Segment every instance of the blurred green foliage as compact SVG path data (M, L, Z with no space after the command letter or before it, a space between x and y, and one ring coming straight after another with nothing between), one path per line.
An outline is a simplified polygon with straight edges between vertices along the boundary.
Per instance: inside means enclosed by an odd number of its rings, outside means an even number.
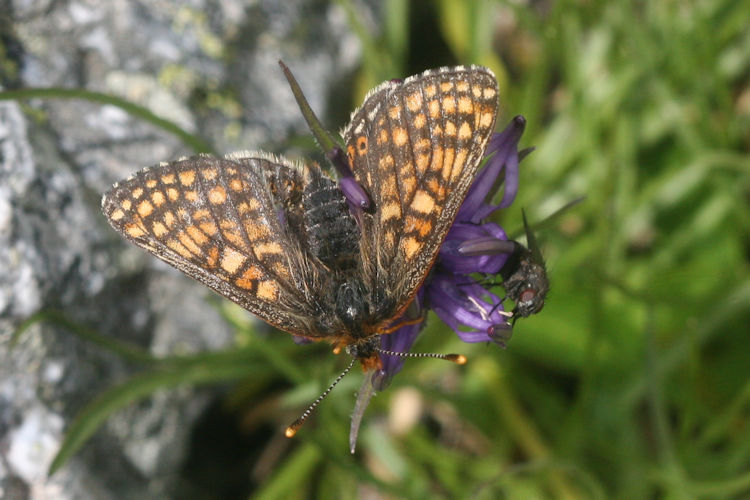
M370 88L387 79L412 74L437 65L484 63L497 73L501 90L500 128L517 113L529 121L521 147L536 146L536 151L521 164L521 185L517 201L496 220L512 232L521 226L521 207L537 222L579 195L587 198L540 232L552 286L545 309L535 317L519 321L506 352L495 346L463 344L433 316L414 351L461 352L471 360L464 368L433 360L408 361L390 388L374 399L365 417L357 455L348 455L348 424L358 377L348 376L293 441L264 438L252 457L253 498L570 498L735 498L750 495L750 158L750 3L731 0L616 2L383 1L382 32L369 33L351 1L340 2L364 48L352 110ZM344 361L327 353L325 346L294 347L285 335L258 335L244 313L230 304L221 306L238 330L238 347L231 351L147 362L141 374L104 394L80 414L54 467L61 465L112 411L159 388L179 384L242 380L225 400L225 408L244 416L243 428L252 434L269 422L290 421L323 390Z

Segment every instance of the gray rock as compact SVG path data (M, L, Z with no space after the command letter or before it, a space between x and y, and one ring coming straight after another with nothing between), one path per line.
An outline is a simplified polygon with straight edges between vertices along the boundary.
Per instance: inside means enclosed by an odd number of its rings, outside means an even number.
M27 330L14 350L9 349L10 337L21 321L40 310L57 309L74 321L111 337L132 342L157 355L215 349L229 345L233 333L206 298L211 293L123 240L109 228L99 211L100 194L111 184L141 167L191 153L178 139L116 108L80 100L35 100L29 103L0 102L0 433L0 497L17 499L164 498L173 488L191 426L210 396L210 390L183 389L162 392L113 416L82 452L51 478L45 474L73 416L95 396L138 370L137 366L79 339L52 323L40 323ZM244 8L240 3L220 0L163 1L146 4L123 0L44 2L9 1L15 40L21 48L19 82L28 87L55 86L81 88L115 94L139 104L211 141L220 153L238 149L261 149L265 144L282 142L291 132L306 133L304 124L276 62L281 58L294 70L313 107L325 114L329 89L358 64L359 45L347 28L344 13L327 2L257 1Z

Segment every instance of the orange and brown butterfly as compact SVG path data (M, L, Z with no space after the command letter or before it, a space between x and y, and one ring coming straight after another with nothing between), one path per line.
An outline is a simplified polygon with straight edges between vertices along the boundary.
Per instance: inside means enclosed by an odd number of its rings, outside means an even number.
M242 152L220 157L201 155L148 167L115 185L103 196L102 209L110 224L126 238L274 326L299 337L330 342L336 351L346 349L367 371L381 367L379 336L392 332L428 274L445 237L474 178L495 125L498 103L497 80L488 68L461 66L427 71L402 81L388 81L371 90L344 130L344 159L369 201L368 209L351 210L337 182L314 163L301 165L261 152Z

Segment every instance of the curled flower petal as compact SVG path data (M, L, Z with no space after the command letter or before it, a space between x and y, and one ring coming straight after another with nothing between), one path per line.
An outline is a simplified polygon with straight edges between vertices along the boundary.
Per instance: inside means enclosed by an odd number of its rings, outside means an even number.
M501 254L510 254L515 250L517 243L507 240L503 240L491 237L483 237L481 238L467 240L458 247L458 254L464 256L492 255Z
M461 221L470 221L476 223L487 217L490 213L500 207L508 207L515 197L518 186L518 157L517 146L526 124L525 119L520 115L515 117L503 132L494 135L486 148L485 156L490 158L484 168L480 171L472 185L459 211L456 220ZM496 181L505 169L504 192L502 203L497 206L487 205L481 210L483 204L487 204L487 199L496 187Z
M496 274L502 267L509 256L505 254L491 253L468 255L461 253L460 248L468 241L487 238L499 241L507 241L507 236L501 227L495 223L490 222L480 225L461 223L454 223L439 251L439 261L442 266L452 272L469 274L473 273Z
M361 209L369 208L370 202L369 198L364 190L356 180L352 177L347 177L339 179L339 186L350 205L352 205Z

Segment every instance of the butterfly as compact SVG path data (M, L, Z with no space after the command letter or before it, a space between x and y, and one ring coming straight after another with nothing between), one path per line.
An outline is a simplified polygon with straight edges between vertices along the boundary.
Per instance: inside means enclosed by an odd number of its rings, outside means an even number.
M300 164L261 152L240 152L221 157L199 155L149 167L114 185L102 198L102 210L112 227L126 238L279 329L305 339L330 342L336 352L344 349L367 370L380 368L379 336L393 332L429 273L441 245L474 178L495 125L498 106L498 80L488 68L460 66L430 70L403 80L388 80L369 92L360 108L355 110L343 133L345 162L371 202L367 209L351 209L336 180L315 163Z

